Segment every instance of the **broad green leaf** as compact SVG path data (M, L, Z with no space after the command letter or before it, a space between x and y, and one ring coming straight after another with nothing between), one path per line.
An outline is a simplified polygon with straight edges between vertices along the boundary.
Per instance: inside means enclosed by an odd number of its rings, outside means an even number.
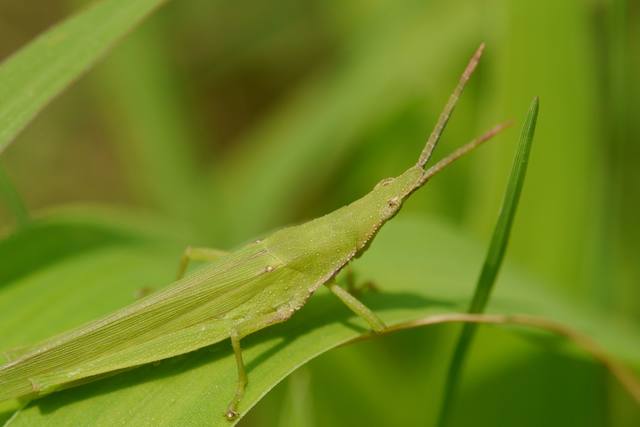
M192 239L185 228L180 227L174 223L157 222L144 215L123 214L119 211L85 206L58 210L54 213L38 219L0 241L0 259L11 261L0 263L0 288L50 265L54 265L64 259L113 246L135 244L142 242L170 241L176 242L183 247Z
M38 221L33 224L22 229L19 234L9 236L0 243L0 259L11 261L0 263L0 286L5 286L22 277L33 273L40 269L56 263L68 257L72 257L81 253L88 253L95 249L117 244L133 238L110 227L105 227L101 224L93 222L83 223L76 219L70 223L64 220L50 221L46 220Z
M7 425L97 425L125 423L140 425L228 425L221 415L234 389L236 377L233 355L226 341L199 351L135 369L103 380L56 393L38 400L14 416ZM19 279L0 289L0 306L7 314L0 317L0 349L38 339L80 322L108 312L131 301L137 288L165 284L173 274L179 246L167 240L166 244L125 243L67 259ZM435 313L461 310L466 306L483 253L482 247L459 235L446 225L402 214L383 230L370 249L355 265L362 280L373 279L383 292L366 294L363 298L389 325ZM240 408L245 413L265 394L292 371L309 360L366 332L366 326L327 292L319 291L302 311L289 321L252 335L242 342L250 380L247 395ZM545 289L538 283L511 268L506 268L490 308L494 311L538 314L561 321L587 333L623 360L640 363L640 334L636 327L612 323L600 314L580 308Z
M0 64L0 151L1 153L14 138L50 101L87 70L119 40L165 0L102 0L69 18L41 35Z

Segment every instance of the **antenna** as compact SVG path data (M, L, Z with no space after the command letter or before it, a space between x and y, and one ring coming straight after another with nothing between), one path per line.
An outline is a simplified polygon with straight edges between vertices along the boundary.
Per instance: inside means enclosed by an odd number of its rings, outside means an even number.
M442 134L464 88L469 79L476 68L484 50L485 46L484 41L477 49L471 58L460 79L439 117L438 121L429 137L417 163L420 167L424 168L431 156Z

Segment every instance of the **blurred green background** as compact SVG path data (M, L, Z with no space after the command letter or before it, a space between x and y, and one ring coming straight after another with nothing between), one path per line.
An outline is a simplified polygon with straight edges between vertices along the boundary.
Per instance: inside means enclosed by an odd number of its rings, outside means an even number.
M181 224L189 242L229 248L276 227L318 216L365 194L380 178L397 174L414 160L466 61L481 40L487 43L486 55L451 122L438 152L439 156L504 119L514 119L518 126L442 175L405 208L417 214L441 217L480 242L488 241L505 186L521 120L533 95L541 96L541 111L528 175L507 259L580 305L593 306L613 317L640 322L640 145L640 83L640 3L632 0L438 0L248 1L185 0L168 3L121 44L105 60L47 108L0 157L0 163L34 214L66 204L96 204L157 213ZM429 425L435 419L443 376L457 328L440 327L410 332L329 352L284 381L243 420L242 425L296 425L296 411L304 413L304 425ZM475 341L454 420L454 425L585 426L639 426L640 414L599 366L542 348L534 342L492 329L482 332ZM5 58L41 32L88 2L78 1L0 0L0 59ZM0 204L0 226L6 235L15 221L6 207Z

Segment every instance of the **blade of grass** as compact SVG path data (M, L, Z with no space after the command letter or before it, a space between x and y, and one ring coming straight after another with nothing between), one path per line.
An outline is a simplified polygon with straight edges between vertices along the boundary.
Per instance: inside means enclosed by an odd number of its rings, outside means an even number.
M483 267L478 280L473 298L469 308L469 313L482 313L486 306L505 254L513 221L524 182L539 109L539 101L537 96L532 102L522 130L518 149L513 165L505 196ZM448 372L438 420L438 426L443 427L448 425L449 417L459 384L467 352L471 344L477 328L477 324L467 323L463 327L457 342Z
M106 0L97 3L73 16L39 36L0 65L0 152L2 152L21 130L56 96L93 65L117 41L130 31L150 13L167 0Z
M11 180L2 167L0 165L0 199L4 200L5 204L13 215L17 226L20 228L29 222L29 214L26 206L20 195L13 184Z

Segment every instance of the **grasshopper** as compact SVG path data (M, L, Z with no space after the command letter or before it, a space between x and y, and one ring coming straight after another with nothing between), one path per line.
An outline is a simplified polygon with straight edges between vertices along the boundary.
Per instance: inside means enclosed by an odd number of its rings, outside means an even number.
M386 329L382 320L351 293L337 284L334 278L352 260L365 252L382 226L397 214L406 199L441 170L502 130L506 126L498 125L480 137L463 146L431 167L426 166L466 84L477 65L484 48L482 44L472 57L442 112L416 164L397 177L381 180L370 193L350 204L326 215L302 224L282 229L261 240L257 240L231 252L205 248L187 248L180 262L178 280L170 286L102 318L51 338L33 346L22 348L9 354L9 361L0 367L0 401L17 398L28 400L62 388L85 382L137 366L193 351L230 338L237 364L238 378L235 392L224 415L230 420L238 417L238 406L243 396L247 383L240 342L243 337L289 318L304 305L310 296L324 285L355 313L363 318L376 333ZM190 260L209 261L207 265L191 274L184 276Z

